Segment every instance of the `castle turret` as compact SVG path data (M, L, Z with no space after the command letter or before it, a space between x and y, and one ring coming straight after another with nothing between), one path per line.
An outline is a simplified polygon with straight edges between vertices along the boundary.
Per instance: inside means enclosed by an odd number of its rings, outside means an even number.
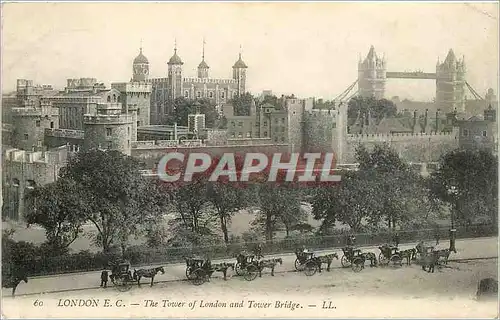
M97 149L117 150L128 155L131 155L131 147L133 118L128 114L122 114L122 107L121 103L101 103L97 105L97 111L93 114L86 114L84 117L84 150Z
M177 48L175 43L174 51L174 55L170 59L167 64L168 64L168 72L169 94L169 100L173 100L178 97L182 97L183 87L183 82L182 69L183 63L181 59L177 54Z
M141 46L139 55L134 59L133 64L133 74L132 81L135 82L143 82L147 81L149 74L149 62L147 58L143 55L142 46Z
M464 59L464 57L460 60L456 58L455 54L452 49L450 49L445 60L442 64L438 64L436 68L436 106L445 113L452 112L456 109L459 113L465 111L465 79L466 69Z
M385 57L383 58L378 57L372 44L370 48L369 52L364 61L358 63L358 89L360 97L373 97L376 99L384 99L386 78L386 64Z
M422 132L421 128L418 115L418 111L416 110L414 110L413 119L413 132L414 134L418 134Z
M200 78L204 79L208 78L209 67L207 63L205 61L205 41L203 41L202 58L202 60L198 66L198 78Z
M233 68L233 77L237 82L237 91L238 95L243 95L246 91L246 72L247 66L243 61L241 55L241 51L239 54L239 58L235 63L232 68Z
M488 108L483 112L484 114L484 120L492 122L496 122L496 110L492 107L491 103Z

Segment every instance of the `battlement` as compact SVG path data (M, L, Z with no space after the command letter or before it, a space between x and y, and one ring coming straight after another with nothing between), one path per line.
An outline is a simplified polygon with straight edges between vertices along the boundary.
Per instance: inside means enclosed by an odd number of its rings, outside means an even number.
M147 93L151 93L152 86L150 83L134 82L129 82L127 83L113 83L112 82L111 87L118 90L122 92Z
M12 108L11 111L13 116L20 116L41 117L46 115L49 116L59 116L59 110L58 108L54 108L50 106L43 106L45 107L25 108Z
M84 115L84 123L87 124L130 124L134 121L133 120L132 116L121 114L99 114L95 115L88 114Z
M80 130L62 129L54 129L46 128L44 132L45 136L54 137L69 138L80 139L84 139L84 131Z
M414 133L399 133L377 134L348 134L346 137L348 141L355 141L359 140L368 141L376 141L399 140L405 140L410 138L413 139L429 139L441 137L450 137L448 138L456 137L456 132L440 132L436 133L434 132L429 134L423 133L418 134Z
M223 79L203 78L183 78L183 82L188 83L206 83L225 84L236 84L236 80L232 79Z
M132 149L148 149L172 147L200 147L206 145L200 140L186 140L182 141L174 140L152 140L148 141L132 141Z
M91 96L73 96L59 95L55 95L57 96L52 96L48 99L53 102L56 103L99 103L102 101L102 97L98 96L99 95Z
M145 82L155 84L160 83L164 83L168 82L168 78L164 77L165 78L159 78L149 79Z
M29 151L17 149L14 148L5 150L4 157L5 161L17 162L28 163L39 163L52 164L61 163L65 158L64 156L67 152L67 146L63 146L47 151Z

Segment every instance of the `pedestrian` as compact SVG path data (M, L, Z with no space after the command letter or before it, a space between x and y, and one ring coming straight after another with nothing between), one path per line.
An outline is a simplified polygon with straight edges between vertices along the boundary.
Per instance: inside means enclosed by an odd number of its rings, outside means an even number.
M101 273L101 282L100 287L102 287L107 288L108 276L108 272L105 267L104 269L103 267L103 271Z
M400 238L398 233L396 232L393 237L393 241L395 245L395 247L399 247L398 246L400 242Z
M440 245L439 244L440 236L439 230L436 230L435 233L436 246Z

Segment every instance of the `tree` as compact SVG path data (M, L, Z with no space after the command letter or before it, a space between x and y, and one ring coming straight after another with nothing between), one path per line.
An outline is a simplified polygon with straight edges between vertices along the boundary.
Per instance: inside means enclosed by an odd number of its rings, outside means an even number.
M81 227L89 213L88 207L85 201L89 198L84 194L85 190L79 189L77 184L72 179L62 178L55 182L42 187L36 188L27 194L28 209L26 215L27 224L36 224L42 226L45 230L48 244L52 249L55 254L62 253L75 241L82 231Z
M92 150L85 152L81 152L70 159L67 166L61 170L61 178L74 180L84 199L74 207L85 205L87 210L78 207L78 211L88 213L85 218L93 223L97 229L96 243L102 247L105 253L109 253L112 244L120 244L123 254L126 248L128 240L131 235L137 235L142 231L141 226L161 218L161 209L165 204L165 200L156 184L143 178L140 172L141 167L138 161L118 151L109 151Z
M174 201L180 221L185 229L189 230L194 233L201 233L201 228L204 228L204 224L199 222L203 222L203 210L206 206L208 200L207 197L207 184L204 178L199 178L188 184L182 185L176 190L174 192Z
M246 203L245 198L244 189L242 188L236 187L224 182L214 182L209 184L208 195L208 199L215 209L215 213L220 223L224 241L227 245L229 243L228 224L231 221L231 217L239 210L244 208Z
M397 108L392 101L387 100L383 99L378 100L372 97L362 97L358 96L351 99L348 103L348 109L347 111L349 119L354 119L358 117L358 115L363 115L367 116L368 112L370 112L371 116L379 120L380 120L384 117L394 117L397 113Z
M262 183L257 188L257 194L259 201L259 212L253 224L261 227L265 236L266 240L272 240L276 231L283 220L290 222L289 215L298 214L301 209L299 197L296 195L297 189L287 184L278 184Z
M246 116L250 115L250 109L253 102L254 104L254 99L252 95L249 93L244 93L244 94L234 97L231 101L232 104L234 109L234 115L237 116Z
M440 160L439 169L431 174L430 181L430 195L435 199L444 203L450 204L457 215L453 217L459 222L472 223L474 219L483 215L488 217L496 225L498 216L498 183L497 179L498 171L498 158L487 151L481 150L468 150L456 149L445 154Z
M187 99L183 97L179 97L174 100L174 111L167 121L170 124L176 123L179 125L188 125L188 114L195 114L198 112L201 114L205 114L205 123L207 127L213 127L216 123L218 119L218 114L216 110L215 105L211 103L209 99Z

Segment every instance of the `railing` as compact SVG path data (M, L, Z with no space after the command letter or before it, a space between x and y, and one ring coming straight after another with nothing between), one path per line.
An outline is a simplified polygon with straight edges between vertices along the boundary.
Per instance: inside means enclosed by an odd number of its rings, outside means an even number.
M346 244L346 233L328 236L317 236L290 238L263 242L241 242L193 247L161 247L153 249L143 245L128 248L124 258L130 261L132 265L170 264L183 262L185 257L196 255L205 256L214 259L233 259L236 253L253 248L258 244L262 244L262 251L263 255L294 253L295 249L304 246L311 250L321 250L328 249L337 251ZM24 261L31 276L76 272L94 271L99 270L115 257L101 253L93 253L84 251L74 254L69 254L57 257L49 257L43 256ZM450 239L448 227L439 229L426 229L403 231L399 231L400 243L416 243L421 240L434 242L437 237L441 241ZM486 237L498 235L498 226L493 224L484 224L458 228L456 234L457 239ZM388 232L381 232L377 233L364 233L356 234L356 246L377 246L381 244L391 242L393 236Z

